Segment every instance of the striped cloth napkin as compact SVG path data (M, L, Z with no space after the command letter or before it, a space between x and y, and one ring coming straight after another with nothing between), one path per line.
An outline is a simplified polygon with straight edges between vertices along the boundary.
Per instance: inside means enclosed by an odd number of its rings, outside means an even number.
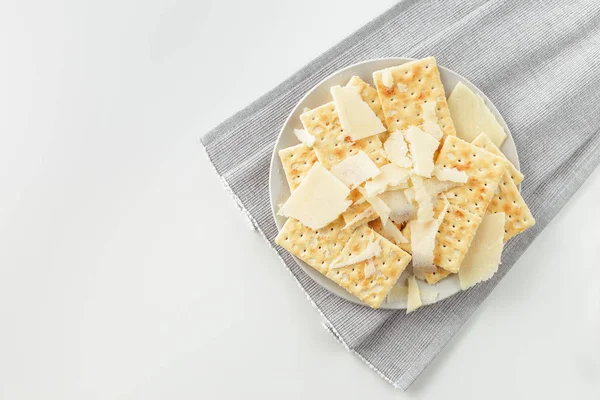
M485 299L535 238L553 218L600 162L600 4L594 0L512 1L404 0L313 61L268 93L202 137L201 142L215 168L240 208L281 259L326 321L326 326L344 346L358 356L396 388L406 390ZM510 128L519 152L522 170L526 177L523 186L523 195L537 221L535 226L507 243L499 272L491 280L434 305L407 315L403 311L375 310L348 302L331 294L309 278L286 251L274 245L274 239L278 232L270 210L268 187L269 164L274 144L280 129L291 110L306 92L328 75L351 64L372 58L399 57L422 58L433 54L439 63L465 76L485 93L500 111Z

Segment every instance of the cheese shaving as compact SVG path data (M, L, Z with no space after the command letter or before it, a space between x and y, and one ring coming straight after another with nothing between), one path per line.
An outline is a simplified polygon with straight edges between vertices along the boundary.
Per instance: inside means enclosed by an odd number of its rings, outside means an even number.
M415 214L416 210L411 201L409 201L403 190L394 190L385 192L380 195L379 196L390 209L390 218L394 223L401 224L413 218Z
M376 268L372 259L370 260L368 260L364 268L364 270L365 278L369 278L375 274L376 272Z
M415 270L419 269L423 272L435 272L437 268L434 264L434 257L435 241L439 225L438 220L432 219L428 221L415 220L411 221L410 230L411 228L411 242L413 269Z
M355 227L357 224L366 218L370 216L371 216L372 212L373 211L371 207L369 207L363 211L350 221L346 223L346 225L341 229L344 230ZM361 201L365 201L363 196Z
M330 171L333 174L351 189L361 184L367 180L375 177L381 173L377 166L364 151L359 151L358 153L345 159L338 164L332 167Z
M396 244L405 243L409 243L408 241L401 232L399 228L389 219L385 221L382 220L383 232L390 237L391 237Z
M413 171L418 175L425 177L430 178L434 167L434 162L433 160L434 154L438 147L439 143L433 136L423 131L417 127L411 126L406 131L405 136L409 144L410 153L414 164Z
M357 88L350 86L345 87L333 86L330 91L334 101L336 110L338 114L340 123L345 135L349 137L354 141L370 136L378 134L386 131L385 127L375 113L366 102L363 101L358 92Z
M403 168L401 168L393 164L386 164L379 169L380 173L370 181L366 182L364 188L368 196L371 197L384 192L390 186L396 186L407 183L409 176L410 170Z
M468 181L468 177L467 173L463 171L459 171L458 169L454 168L444 168L438 166L434 168L434 176L441 181L449 181L463 184Z
M404 134L400 131L392 132L389 137L384 144L384 149L386 153L386 157L394 164L400 167L407 168L412 168L413 163L408 154L408 147L404 138Z
M419 308L424 304L421 299L419 287L417 282L414 276L413 276L408 279L408 289L407 308L406 312L407 314L414 311Z
M427 189L425 185L425 180L418 176L412 176L411 179L414 189L414 198L418 205L417 216L418 220L425 221L433 219L434 214L433 211L434 206L433 199L430 193Z
M391 211L389 207L377 196L368 196L364 188L358 186L357 190L358 189L363 196L371 205L377 214L378 214L382 221L384 221L388 219Z
M294 133L298 140L304 144L308 147L312 148L314 144L315 140L315 137L309 134L306 130L302 129L294 129Z
M383 84L388 88L392 88L394 81L391 70L389 69L384 69L382 72L382 76L381 76Z
M347 266L352 265L380 256L382 250L379 242L381 239L380 237L374 240L374 234L372 233L367 246L364 251L356 255L349 256L346 260L342 261L340 260L341 256L337 259L333 261L330 267L331 269L335 269L340 268Z
M295 218L304 225L314 230L320 229L334 220L349 207L352 201L347 199L350 191L343 183L321 165L318 161L313 166L304 179L280 209L279 215Z
M401 92L405 92L407 91L407 87L406 85L402 83L398 83L397 86L398 91Z
M480 282L490 279L497 271L500 263L504 240L504 234L505 214L501 212L494 214L489 214L485 215L465 256L459 270L459 277L461 288L465 290Z

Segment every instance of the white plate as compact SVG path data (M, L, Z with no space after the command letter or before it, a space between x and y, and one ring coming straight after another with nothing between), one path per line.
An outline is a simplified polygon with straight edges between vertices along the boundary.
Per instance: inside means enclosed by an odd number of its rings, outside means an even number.
M272 211L279 230L285 222L286 218L277 215L278 207L289 197L290 192L278 153L279 150L299 143L293 132L293 128L302 128L299 117L305 107L312 109L331 101L330 87L337 85L344 86L352 76L356 75L373 86L372 72L415 60L410 58L386 58L370 60L355 64L336 72L322 81L307 93L290 114L283 126L274 149L271 162L269 187ZM466 79L458 74L446 68L439 66L441 79L447 95L451 93L457 83L461 81L482 98L505 130L507 137L501 148L506 157L519 169L519 161L515 145L508 127L497 109L481 91ZM309 276L322 286L334 294L357 304L364 304L339 286L299 259L294 257L296 261ZM436 302L444 299L461 291L457 275L443 280L433 287L423 282L418 282L423 291L432 290L439 292ZM393 303L384 302L380 307L387 309L404 309L407 305L403 302Z

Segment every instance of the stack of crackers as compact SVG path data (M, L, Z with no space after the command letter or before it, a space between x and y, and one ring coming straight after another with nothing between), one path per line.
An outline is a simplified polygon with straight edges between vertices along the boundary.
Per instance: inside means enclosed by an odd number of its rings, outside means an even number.
M302 128L294 131L301 144L281 150L279 154L291 193L290 198L281 206L279 214L288 217L275 242L374 309L384 302L407 301L407 313L436 300L429 291L425 300L422 289L426 285L436 286L449 276L458 275L463 290L488 279L497 271L504 243L535 224L535 220L520 194L518 187L524 177L506 158L500 150L506 134L485 103L464 84L458 84L447 100L435 59L431 57L373 72L374 87L355 75L344 87L331 87L332 102L304 112L300 117Z

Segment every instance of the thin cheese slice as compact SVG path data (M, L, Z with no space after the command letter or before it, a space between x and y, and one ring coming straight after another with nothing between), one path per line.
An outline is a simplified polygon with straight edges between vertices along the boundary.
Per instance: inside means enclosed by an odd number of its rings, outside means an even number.
M434 154L438 147L439 143L434 137L416 127L410 126L406 131L405 135L409 145L410 152L414 165L413 169L416 174L425 177L430 178L434 167Z
M375 164L365 152L359 151L358 153L345 159L330 169L331 173L335 175L340 180L351 189L357 187L365 181L379 175L380 171L376 164Z
M400 167L407 168L412 168L413 164L412 161L408 155L408 147L405 140L404 135L400 130L395 132L391 133L389 137L384 144L384 149L386 153L387 158L394 164Z
M341 125L345 136L349 136L354 141L381 133L387 130L380 120L367 103L362 100L356 88L349 86L345 87L335 86L331 88L331 93L337 110L339 115Z
M384 203L382 199L377 196L368 196L364 188L359 187L357 188L367 201L372 207L374 211L378 214L382 221L384 221L388 219L391 211L389 207Z
M343 183L327 170L319 163L315 163L301 183L281 208L278 214L288 217L292 217L298 220L304 225L314 230L320 229L337 218L343 212L349 207L352 201L346 199L350 191Z
M477 95L461 82L459 82L450 95L448 99L448 105L452 119L454 122L457 136L466 141L471 142L482 132L486 134L493 142L496 146L500 147L506 138L506 134L501 126L491 111L485 104L484 100Z
M369 278L374 275L377 271L373 261L372 259L369 259L365 265L364 270L365 278Z
M468 177L467 173L463 171L459 171L458 169L454 168L444 168L439 166L434 168L434 174L437 179L441 181L449 181L463 184L468 181Z
M394 190L392 191L388 191L381 194L379 196L390 209L390 219L397 224L401 224L414 218L416 210L413 204L407 198L403 190Z
M434 196L432 196L425 185L426 180L425 180L419 176L412 176L411 179L414 189L414 199L418 205L417 219L423 221L427 221L433 219L434 214L433 209L435 205L434 202Z
M382 221L384 237L390 237L394 243L408 243L408 241L403 235L398 227L394 223L392 220L388 219L387 221Z
M304 144L310 148L312 148L314 144L315 140L315 137L311 135L304 129L294 129L294 133L297 138Z
M374 234L376 233L372 232L368 242L367 246L361 253L348 256L344 258L342 255L337 259L333 261L330 267L331 269L340 268L355 264L372 259L372 258L380 256L382 250L379 242L381 239L379 236L376 240Z
M422 127L423 131L429 134L439 141L443 136L443 132L441 128L438 124L438 120L436 114L435 107L436 109L436 102L430 101L422 104L423 123Z
M495 214L488 214L484 216L466 255L459 269L459 277L461 288L465 290L480 282L490 279L497 271L500 263L504 240L505 213L497 213Z
M419 308L424 304L421 299L419 287L415 277L413 276L408 279L408 288L407 309L406 314L414 311Z
M408 187L407 181L408 182L410 171L409 169L399 167L393 164L386 164L379 169L380 173L370 181L366 182L364 186L367 196L371 197L377 195L386 191L388 187L392 186L397 187L403 185L407 185L404 187Z
M410 221L411 241L411 245L413 260L413 269L418 269L422 272L433 272L437 269L434 263L434 259L435 241L439 224L437 220L433 219L426 221L416 220Z

